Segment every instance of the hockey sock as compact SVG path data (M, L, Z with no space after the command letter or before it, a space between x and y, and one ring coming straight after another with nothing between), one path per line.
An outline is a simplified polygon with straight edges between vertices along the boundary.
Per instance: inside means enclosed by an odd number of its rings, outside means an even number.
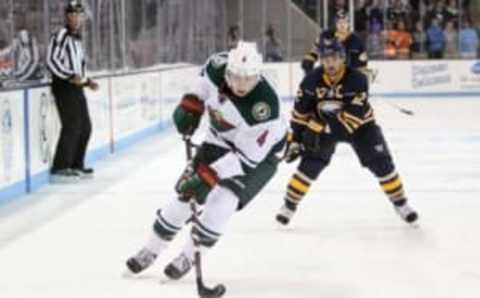
M177 199L173 199L162 209L157 212L157 218L154 224L153 228L156 235L160 238L166 241L171 241L179 231L180 231L184 224L191 215L191 210L189 204L182 202Z
M209 194L207 198L204 210L197 223L195 223L193 231L198 239L202 249L202 253L206 251L216 243L226 229L228 222L235 212L236 212L239 202L238 198L229 190L219 186L216 186ZM183 252L190 260L193 260L193 256L194 248L192 239L189 237L184 247Z
M298 205L308 191L311 184L312 180L305 175L299 170L292 176L288 185L285 199L287 207L291 210L295 210L297 205Z
M402 181L398 174L395 170L389 174L379 178L379 182L383 190L390 200L395 206L402 206L406 201L405 194Z

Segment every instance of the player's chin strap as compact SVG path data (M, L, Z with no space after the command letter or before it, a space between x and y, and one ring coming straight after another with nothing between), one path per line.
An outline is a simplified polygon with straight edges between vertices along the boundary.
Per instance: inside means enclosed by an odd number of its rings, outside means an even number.
M190 201L190 205L192 213L192 223L191 236L193 241L194 247L194 259L193 264L195 268L197 289L197 292L200 298L217 298L221 297L225 294L226 290L225 286L223 284L219 284L212 288L208 288L204 285L203 280L201 262L200 244L198 239L194 232L194 226L199 222L197 210L197 205L196 201L193 196ZM191 163L193 156L192 149L199 146L192 143L190 135L184 135L183 138L185 145L187 161Z

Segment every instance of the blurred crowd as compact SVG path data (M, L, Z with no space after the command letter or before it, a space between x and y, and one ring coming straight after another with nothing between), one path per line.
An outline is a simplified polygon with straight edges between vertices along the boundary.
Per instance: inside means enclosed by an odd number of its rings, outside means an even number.
M134 0L81 0L85 8L85 26L81 33L87 59L88 69L98 74L116 71L128 71L175 63L201 63L213 52L224 48L226 25L223 17L219 17L225 10L225 0L204 0L200 1L182 0ZM45 63L48 42L51 34L64 24L64 10L67 0L1 0L0 5L0 88L16 87L20 85L29 85L48 81Z
M88 67L93 71L109 71L121 69L137 69L165 63L187 62L200 63L213 52L230 47L241 37L239 25L227 26L232 22L221 16L228 11L224 0L207 0L201 1L179 0L174 1L158 0L118 1L84 0L87 20L83 36L86 49ZM293 0L298 6L323 27L333 26L335 13L340 9L350 11L354 27L366 44L370 59L450 59L479 57L480 1L458 0L355 0L353 9L349 10L349 0ZM47 81L44 60L50 34L63 23L63 0L18 0L14 1L0 1L0 88L41 81ZM256 41L267 62L277 62L286 60L286 44L293 41L279 39L284 20L272 20L277 23L264 22L263 39ZM307 47L314 41L308 41Z
M480 12L476 2L467 0L355 0L353 13L354 29L366 43L370 59L440 59L475 58L479 56L480 23L473 24L472 20L479 20ZM335 14L339 10L349 11L349 0L334 0L328 1L328 20L323 23L322 18L323 0L295 0L309 16L332 28Z
M0 37L0 87L8 87L20 82L39 81L44 75L44 69L40 63L39 51L38 47L37 40L27 29L24 22L18 25L18 30L15 34L10 42Z
M380 3L384 1L371 0L362 2L355 11L355 30L361 34L366 42L371 58L403 59L414 58L447 59L460 58L476 58L479 50L479 31L473 27L469 6L469 1L446 0L414 1L397 0L391 1L387 7L382 7Z

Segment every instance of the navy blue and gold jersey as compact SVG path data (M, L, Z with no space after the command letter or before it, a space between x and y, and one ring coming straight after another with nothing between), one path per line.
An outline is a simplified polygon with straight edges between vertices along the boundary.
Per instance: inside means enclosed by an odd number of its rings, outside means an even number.
M341 42L345 49L346 55L346 65L355 69L366 68L368 63L368 59L365 46L362 40L356 33L350 32L346 35L342 36L334 30L327 30L321 34L319 38L316 40L312 49L304 58L304 60L308 60L316 62L319 58L317 49L320 47L321 43L327 40L331 40L336 39Z
M303 130L307 126L322 124L328 124L329 133L336 135L340 138L347 137L352 134L360 127L366 124L374 121L373 110L368 100L368 78L361 72L349 67L343 69L333 81L325 73L323 67L319 67L308 74L303 80L299 88L292 113L291 126L294 134L294 138L299 139Z

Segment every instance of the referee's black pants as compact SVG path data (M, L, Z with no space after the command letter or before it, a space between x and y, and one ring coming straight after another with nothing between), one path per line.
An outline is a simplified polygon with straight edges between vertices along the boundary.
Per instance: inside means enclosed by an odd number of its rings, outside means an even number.
M53 162L52 172L68 168L79 169L84 168L84 160L87 147L91 134L92 127L88 109L87 101L83 89L63 80L60 80L55 78L52 83L52 92L54 96L62 127Z

